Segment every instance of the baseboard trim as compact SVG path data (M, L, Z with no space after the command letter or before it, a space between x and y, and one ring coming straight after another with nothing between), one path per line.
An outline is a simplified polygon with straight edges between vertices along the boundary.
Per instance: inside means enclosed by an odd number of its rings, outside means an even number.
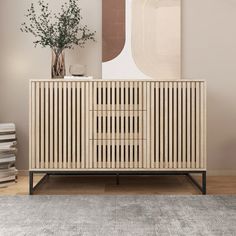
M236 176L236 170L208 170L207 173L208 176ZM27 170L19 170L18 173L19 176L27 176L29 175L29 171Z
M210 176L236 176L236 170L209 170L208 172L207 170L207 175Z

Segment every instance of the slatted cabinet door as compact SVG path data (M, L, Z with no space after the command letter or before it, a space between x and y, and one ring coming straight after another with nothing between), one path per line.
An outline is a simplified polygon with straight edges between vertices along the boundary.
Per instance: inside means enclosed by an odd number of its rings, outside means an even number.
M30 138L31 142L30 149L30 168L35 170L50 169L57 170L86 169L91 168L92 165L90 161L89 138L92 117L89 117L89 105L93 96L90 92L92 88L92 82L71 82L62 80L58 81L49 80L51 81L31 81L30 86L30 94L31 98L30 107Z
M147 127L149 129L148 134L151 134L151 141L150 154L151 168L172 170L183 170L206 169L206 86L204 81L176 81L164 82L151 82L151 86L148 89L147 93L150 94L149 105L151 107L150 114L151 114L150 123Z

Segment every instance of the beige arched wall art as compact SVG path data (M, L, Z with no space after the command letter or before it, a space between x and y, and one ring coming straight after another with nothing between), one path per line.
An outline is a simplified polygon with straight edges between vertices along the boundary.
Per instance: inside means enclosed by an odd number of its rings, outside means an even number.
M181 73L181 33L181 17L180 0L133 0L132 5L132 40L131 42L133 59L140 70L145 74L153 78L168 79L180 79Z
M103 78L134 78L177 79L181 79L181 0L125 0L125 7L122 1L116 0L117 7L125 12L125 44L122 51L118 53L114 53L122 44L114 43L114 51L109 47L109 54L105 49L108 41L103 36L103 63L102 67L103 71ZM109 35L110 38L117 37L117 35L114 31L115 28L120 21L116 21L114 16L110 17L111 21L108 28L106 28L106 21L104 21L107 16L103 16L103 31L103 35ZM104 12L107 15L110 7L111 12L108 14L114 14L114 10L111 2L106 2L109 0L104 0L103 4L107 4L103 6ZM111 40L108 46L112 46ZM115 26L112 29L111 25Z

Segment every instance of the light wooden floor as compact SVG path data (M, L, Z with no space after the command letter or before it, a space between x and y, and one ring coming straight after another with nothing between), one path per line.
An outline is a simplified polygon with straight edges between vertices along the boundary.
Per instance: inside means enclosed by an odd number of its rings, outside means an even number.
M42 185L38 189L34 194L43 195L60 195L73 194L71 195L80 194L97 194L95 195L104 194L113 195L117 194L119 195L142 194L172 194L193 195L200 194L199 190L184 176L120 176L120 185L116 186L116 178L111 176L59 176L50 176L48 180ZM215 177L211 176L207 178L207 190L208 194L220 195L223 194L236 194L236 176L226 177ZM18 183L8 187L9 188L0 188L0 195L28 195L28 176L19 176ZM40 179L40 176L36 176L35 180Z

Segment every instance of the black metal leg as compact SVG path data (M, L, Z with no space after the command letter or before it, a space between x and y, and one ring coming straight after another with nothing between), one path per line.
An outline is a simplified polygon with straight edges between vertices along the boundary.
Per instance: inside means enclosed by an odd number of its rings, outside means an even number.
M202 174L202 191L203 195L206 195L207 192L206 187L206 172L205 170Z
M192 177L190 173L187 174L187 175L191 181L196 187L197 185L197 188L201 191L203 195L206 195L206 171L203 171L202 174L202 185L201 185Z
M116 174L116 184L119 185L119 174Z
M47 172L40 181L34 186L33 179L34 172L32 171L30 171L29 174L29 194L32 195L33 195L34 192L38 186L42 184L49 176L49 175Z
M29 174L29 194L32 195L33 193L33 189L34 191L33 186L33 172L30 171Z

